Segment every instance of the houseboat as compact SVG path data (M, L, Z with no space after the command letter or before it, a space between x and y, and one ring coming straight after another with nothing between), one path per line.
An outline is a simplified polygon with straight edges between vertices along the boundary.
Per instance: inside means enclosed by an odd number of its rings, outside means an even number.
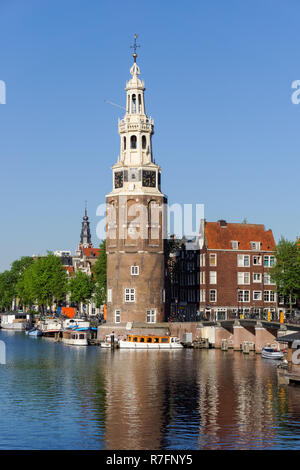
M76 328L73 329L63 330L62 335L62 342L69 345L87 346L91 335L89 328L81 328L75 329Z
M183 347L178 337L169 336L151 335L132 335L127 335L127 338L118 340L118 344L119 348L136 349L182 349Z
M50 337L54 337L61 333L62 327L61 321L58 319L53 317L49 317L39 321L37 325L37 329L41 332L43 336Z
M15 313L17 312L9 312L1 314L1 328L11 330L19 331L23 331L31 327L32 322L32 318L31 314L27 314L22 312Z

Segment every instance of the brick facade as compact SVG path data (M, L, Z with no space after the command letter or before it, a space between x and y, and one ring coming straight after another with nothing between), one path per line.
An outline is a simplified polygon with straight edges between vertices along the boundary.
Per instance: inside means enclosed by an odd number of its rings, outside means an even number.
M240 316L266 316L268 311L275 312L277 303L275 285L271 283L268 273L269 269L275 262L273 251L275 244L271 229L266 232L263 225L249 224L232 224L225 221L219 221L215 223L203 221L200 233L200 293L200 311L209 318L215 320Z

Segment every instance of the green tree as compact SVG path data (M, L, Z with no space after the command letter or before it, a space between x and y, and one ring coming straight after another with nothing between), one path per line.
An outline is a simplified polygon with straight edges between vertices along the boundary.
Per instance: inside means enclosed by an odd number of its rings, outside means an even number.
M94 289L95 294L94 299L95 299L95 303L98 308L102 305L106 303L107 281L107 263L106 246L106 242L107 241L103 240L100 245L100 252L97 260L93 268L93 273L95 281L95 291Z
M13 277L10 271L7 270L0 274L0 310L2 311L9 310L12 308L12 304L14 297L14 286Z
M86 302L91 299L93 293L94 285L94 281L92 277L86 274L79 270L74 277L69 282L69 291L71 295L71 301L80 304L80 310L82 313L82 304Z
M18 298L18 292L17 285L20 279L23 275L28 266L32 265L33 259L30 257L22 257L22 258L13 262L9 271L6 271L0 274L0 306L1 310L4 310L12 308L12 304L14 299Z
M29 306L33 303L34 299L29 298L26 294L24 287L24 276L27 269L33 264L34 260L32 257L22 257L21 259L17 260L12 263L11 270L14 286L14 295L17 299L17 303L24 307Z
M300 251L297 242L289 241L282 237L278 243L274 251L274 254L276 261L275 265L270 269L269 273L273 282L276 284L277 293L282 296L289 298L289 309L292 314L292 298L299 298L300 286Z
M22 285L24 298L34 300L38 305L40 309L44 312L45 305L51 309L53 302L63 300L67 291L67 277L65 269L62 267L61 260L50 252L48 252L47 256L37 258L25 271Z

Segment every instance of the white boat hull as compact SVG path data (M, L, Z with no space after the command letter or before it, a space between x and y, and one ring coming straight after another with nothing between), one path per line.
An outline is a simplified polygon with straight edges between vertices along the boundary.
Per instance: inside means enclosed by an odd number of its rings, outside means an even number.
M262 352L261 354L263 358L272 359L282 359L283 357L283 353L282 351L278 351L270 352L262 350Z
M119 348L130 349L143 349L147 350L158 349L173 349L171 350L178 349L183 349L183 345L179 343L173 342L175 343L148 343L134 342L123 340L119 340L118 344Z
M1 323L1 328L4 329L18 331L22 331L26 330L26 329L29 325L29 323L27 322L18 322L16 323Z
M71 339L63 338L62 341L64 344L80 346L87 346L88 344L87 338L81 339L75 339L69 338Z
M103 348L111 348L111 344L109 343L104 342L100 342L100 347Z

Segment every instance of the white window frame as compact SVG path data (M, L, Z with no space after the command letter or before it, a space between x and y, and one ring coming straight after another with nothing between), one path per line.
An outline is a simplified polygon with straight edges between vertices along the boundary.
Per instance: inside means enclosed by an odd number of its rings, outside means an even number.
M276 284L271 280L270 274L266 273L264 273L264 284L267 285L272 285Z
M237 263L238 267L250 267L250 255L244 254L238 254L237 257ZM245 264L245 259L248 259L248 265Z
M135 288L125 288L124 291L124 302L127 303L134 303L136 300L135 292Z
M209 274L210 279L208 280L210 280L210 284L217 284L217 271L210 271Z
M250 273L248 272L238 272L237 275L237 279L238 285L250 285ZM248 283L247 281L248 279Z
M261 301L262 299L262 291L253 291L253 300L256 301ZM258 297L259 298L255 298L255 294L259 294Z
M200 302L205 302L206 293L206 289L200 289Z
M259 251L261 248L261 242L259 242L251 241L250 243L252 251L253 250Z
M131 267L131 275L139 275L139 266L134 265L132 266Z
M273 290L264 290L264 302L269 302L271 303L276 302L276 292ZM271 296L274 299L272 300L271 301Z
M262 274L260 273L253 273L253 283L261 283L262 281ZM255 280L255 276L259 276L259 280Z
M213 303L217 302L217 290L215 289L210 289L209 294L209 301L211 302L215 302ZM215 300L212 300L212 296L211 298L212 292L214 292Z
M147 309L146 314L146 323L156 323L156 309Z
M274 266L276 261L274 255L264 255L264 267L270 267ZM274 260L272 266L271 263L271 257ZM267 264L265 264L265 260L267 260Z
M120 309L116 309L114 313L115 313L115 323L121 323L121 311Z
M209 266L216 267L217 265L217 254L215 253L210 253L209 258ZM215 264L212 264L212 257L215 257Z
M200 283L201 285L205 284L205 271L200 271Z
M107 303L111 303L112 301L112 288L108 288L107 291Z
M252 262L254 267L255 266L261 266L262 264L262 256L260 255L253 255ZM256 260L258 257L259 262L254 262L255 258Z
M232 247L233 250L238 250L239 242L234 240L231 241Z
M239 289L238 292L238 302L250 302L250 290L245 290ZM247 292L248 300L245 300L245 295ZM240 298L240 294L242 294L242 298Z

